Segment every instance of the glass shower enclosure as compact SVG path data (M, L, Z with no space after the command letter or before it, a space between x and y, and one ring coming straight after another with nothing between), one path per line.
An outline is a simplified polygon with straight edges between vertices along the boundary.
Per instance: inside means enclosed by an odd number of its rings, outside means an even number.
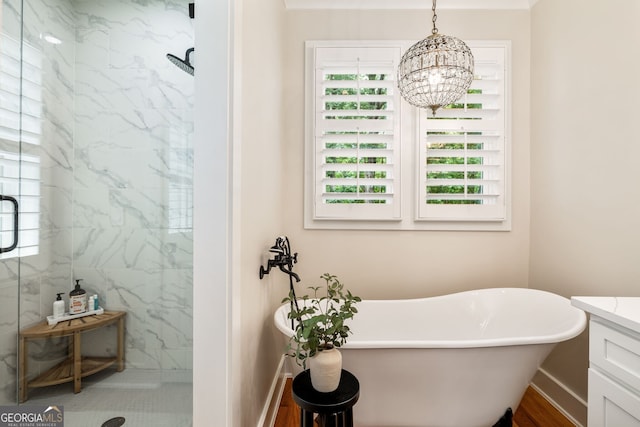
M108 426L191 426L192 411L192 258L193 76L167 59L167 53L179 57L194 45L194 33L188 0L0 0L0 406L40 405L64 407L65 427ZM71 383L29 388L27 400L19 399L19 361L26 356L26 380L35 378L64 361L70 352L68 336L31 341L25 355L19 354L18 338L20 331L47 320L59 292L67 304L76 279L89 294L97 294L103 309L126 312L124 343L125 370L108 369L82 379L82 390L76 394ZM83 334L82 355L108 356L116 353L115 325ZM194 66L193 50L187 60Z

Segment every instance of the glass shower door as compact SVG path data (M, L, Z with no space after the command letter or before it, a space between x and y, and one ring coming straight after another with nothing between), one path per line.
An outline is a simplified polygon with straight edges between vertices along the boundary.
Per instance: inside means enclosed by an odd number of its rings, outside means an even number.
M66 427L98 425L118 416L126 418L125 427L154 425L191 426L192 294L192 193L193 77L167 60L167 54L181 54L194 46L188 1L74 0L0 0L0 194L14 197L19 206L17 248L0 252L0 405L18 405L18 332L46 319L58 292L66 300L76 278L90 294L96 294L105 310L126 312L124 372L102 372L83 378L80 394L69 383L30 389L25 405L63 405ZM68 357L68 337L29 341L26 378L35 378ZM92 332L82 339L83 355L112 355L115 350L112 330ZM14 201L0 198L0 245L11 246L15 231Z
M50 53L44 40L48 34L40 32L36 38L24 19L27 5L19 0L1 0L0 5L0 251L0 334L3 367L0 371L0 386L3 392L0 401L4 404L18 404L19 363L18 334L22 327L38 323L50 314L55 293L68 288L71 269L70 231L72 174L70 168L59 161L59 157L68 154L63 146L72 147L71 139L73 124L64 114L73 108L73 95L70 89L59 91L57 87L50 85L52 72L61 70L56 57L47 61L44 56ZM34 347L30 366L36 374L65 358L67 342L56 338Z
M94 376L90 387L65 402L65 411L71 426L98 425L106 420L120 416L126 419L125 427L158 425L191 426L191 378L193 305L192 296L192 150L194 77L167 60L167 54L180 55L194 45L192 22L187 1L76 0L71 3L74 18L75 48L73 78L75 97L74 124L72 257L74 278L83 278L86 290L95 289L107 309L126 311L126 369L122 372L105 377ZM86 351L109 351L109 343L99 337L86 339ZM83 405L84 399L102 402L99 406Z
M21 109L21 2L16 0L1 0L0 5L0 248L0 405L17 404L17 333L19 329L20 298L19 293L20 261L18 244L17 211L20 199L20 145Z

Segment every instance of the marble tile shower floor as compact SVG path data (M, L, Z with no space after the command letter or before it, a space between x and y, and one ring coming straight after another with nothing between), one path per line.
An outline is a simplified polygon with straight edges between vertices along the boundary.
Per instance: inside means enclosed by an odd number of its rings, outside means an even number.
M101 427L104 422L115 417L124 417L126 420L123 427L192 427L192 393L191 372L168 372L145 370L126 369L120 373L108 370L83 379L81 393L73 394L73 387L71 383L29 390L29 398L23 405L59 405L64 407L65 427Z

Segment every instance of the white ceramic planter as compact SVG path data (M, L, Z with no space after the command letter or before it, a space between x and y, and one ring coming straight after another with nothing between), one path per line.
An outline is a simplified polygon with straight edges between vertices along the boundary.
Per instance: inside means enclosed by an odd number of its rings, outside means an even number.
M337 389L340 381L342 366L342 356L340 352L337 348L331 348L316 353L313 357L309 358L309 366L312 385L317 391L324 392L331 392Z

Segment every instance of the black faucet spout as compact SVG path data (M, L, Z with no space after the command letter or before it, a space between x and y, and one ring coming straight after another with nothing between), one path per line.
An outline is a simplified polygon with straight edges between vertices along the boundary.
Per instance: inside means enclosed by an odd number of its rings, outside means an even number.
M297 281L295 282L300 282L301 279L300 278L297 274L290 270L285 269L284 265L280 265L279 268L281 271L287 274L292 277Z

